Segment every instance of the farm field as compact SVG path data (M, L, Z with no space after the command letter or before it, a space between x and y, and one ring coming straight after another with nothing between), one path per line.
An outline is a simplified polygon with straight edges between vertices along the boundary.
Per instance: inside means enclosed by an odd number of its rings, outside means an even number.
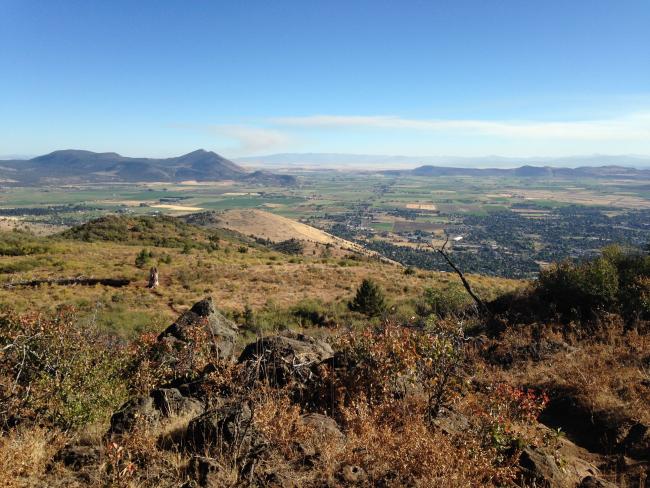
M198 183L189 181L176 184L164 183L123 184L111 186L81 185L35 189L6 186L0 194L0 224L3 228L30 227L41 234L60 230L108 213L135 215L182 215L209 210L258 209L316 227L334 235L357 243L404 264L429 269L446 270L446 266L428 247L433 240L438 246L449 234L454 255L467 271L511 277L531 277L547 262L569 258L590 257L607 244L615 242L637 247L644 246L650 239L650 181L605 179L579 180L454 176L411 176L369 172L329 171L297 171L298 185L289 187L231 182ZM249 224L246 233L253 234Z

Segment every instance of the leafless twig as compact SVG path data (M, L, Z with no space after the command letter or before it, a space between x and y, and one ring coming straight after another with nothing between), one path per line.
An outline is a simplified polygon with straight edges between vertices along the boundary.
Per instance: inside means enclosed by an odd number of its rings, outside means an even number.
M461 280L464 287L468 293L476 303L480 312L485 315L489 315L489 310L485 304L472 289L471 286L460 269L452 261L445 249L449 241L449 235L446 233L446 239L443 245L436 250L431 243L429 246L442 256L450 267L454 270Z

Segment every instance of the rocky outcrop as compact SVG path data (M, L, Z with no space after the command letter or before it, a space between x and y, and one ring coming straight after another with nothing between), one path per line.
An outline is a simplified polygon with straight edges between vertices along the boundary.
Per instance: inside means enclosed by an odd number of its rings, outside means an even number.
M238 334L238 329L236 325L218 312L211 298L207 298L194 304L191 309L184 313L171 325L158 336L159 341L166 341L172 344L177 343L181 345L191 342L196 338L197 334L205 334L211 343L212 351L215 356L215 360L224 359L232 359L234 355L236 342Z
M318 340L302 334L288 333L287 334L262 338L246 346L239 357L239 362L246 363L255 370L256 376L260 379L268 380L270 384L277 386L284 386L292 382L305 384L315 377L315 368L324 361L333 357L333 351L330 345L323 341Z
M591 451L605 454L618 453L640 459L650 459L650 426L631 417L624 408L601 409L595 410L590 406L587 399L571 390L557 390L540 418L543 423L552 427L562 427L577 443Z
M205 452L211 448L233 447L243 443L251 444L257 436L252 427L253 414L247 403L234 401L219 408L210 410L195 418L189 423L187 431L187 441L195 452Z
M524 449L520 455L519 464L522 470L524 486L538 486L550 488L574 488L582 483L587 478L601 482L606 484L596 486L607 487L606 481L602 480L599 469L594 464L583 459L577 455L579 448L565 439L561 447L555 451L551 451L541 448L530 446Z
M119 436L139 426L161 426L157 443L159 448L179 450L191 457L184 471L192 486L214 487L231 485L233 481L245 479L253 485L289 487L298 482L287 477L287 466L278 467L275 462L283 459L307 469L328 460L327 453L345 449L346 436L334 419L319 412L327 412L332 402L332 376L355 374L355 359L334 352L327 342L293 332L260 338L246 345L238 358L238 364L219 362L234 359L237 327L217 311L211 298L197 303L158 337L174 347L164 349L166 354L175 347L191 348L196 342L197 334L207 334L215 361L152 391L147 395L132 398L113 414L109 434ZM561 438L552 446L528 446L521 451L519 461L521 486L534 486L551 488L611 488L611 482L605 480L598 467L607 472L612 471L604 466L605 453L583 449L590 447L571 436L578 445ZM649 433L648 425L609 415L606 431L593 431L593 418L583 418L576 398L557 395L545 413L574 421L573 433L590 432L586 440L602 447L602 440L616 440L612 445L618 454L647 456ZM282 432L287 435L281 449L271 443L274 433L268 429L268 417L256 417L256 409L272 395L278 394L277 388L283 389L302 415L294 417ZM461 438L472 430L473 418L451 408L442 408L432 425L452 438ZM337 464L331 473L334 486L366 486L373 475L373 465L364 461L363 467L345 463ZM72 468L98 462L98 453L78 446L61 452L59 459ZM229 386L224 388L219 378L222 371L235 374L225 377ZM633 466L638 471L646 468Z

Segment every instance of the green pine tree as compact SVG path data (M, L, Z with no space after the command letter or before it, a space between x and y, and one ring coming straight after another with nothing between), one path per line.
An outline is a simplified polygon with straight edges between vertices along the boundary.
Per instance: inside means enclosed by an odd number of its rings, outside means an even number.
M348 305L350 310L362 313L370 317L379 315L386 309L384 295L380 287L371 279L364 279L362 283L357 290L356 295L352 301Z

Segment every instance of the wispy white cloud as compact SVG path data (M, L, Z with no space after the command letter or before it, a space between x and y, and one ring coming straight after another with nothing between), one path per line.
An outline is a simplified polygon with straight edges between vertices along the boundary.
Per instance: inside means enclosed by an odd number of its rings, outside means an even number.
M510 138L581 140L650 140L650 112L642 112L608 119L573 121L526 121L454 119L412 119L385 115L369 116L318 115L299 117L283 117L271 119L273 123L278 125L305 128L345 128L411 130L434 132L492 136Z
M234 140L237 144L237 149L244 153L248 153L260 151L274 150L283 147L291 142L291 137L284 132L272 129L238 125L216 125L210 127L210 131L214 133Z

